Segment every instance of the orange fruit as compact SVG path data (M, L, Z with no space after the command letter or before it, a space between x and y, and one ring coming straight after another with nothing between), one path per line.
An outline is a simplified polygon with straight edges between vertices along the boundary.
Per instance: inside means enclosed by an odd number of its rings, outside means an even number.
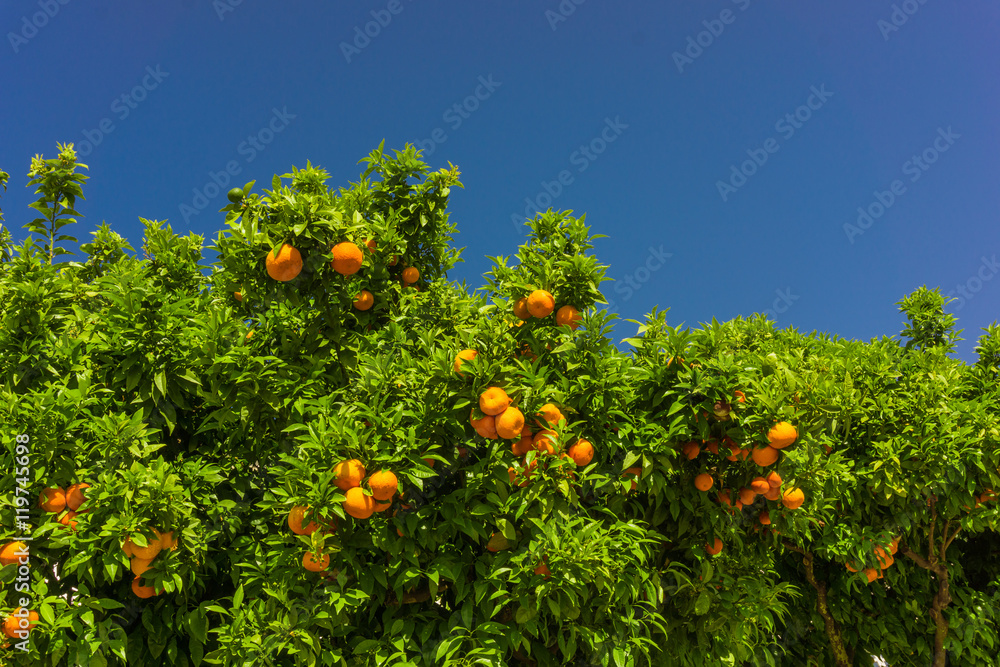
M881 547L877 547L874 549L874 553L881 569L885 569L891 566L894 562L894 558Z
M139 558L137 557L131 559L130 568L135 575L140 576L150 569L151 565L152 559Z
M377 243L375 239L368 239L366 242L366 246L370 252L375 252L377 248Z
M564 419L564 417L558 407L551 403L544 404L537 414L542 416L543 419L551 426L557 426L560 421Z
M391 501L382 503L377 501L376 500L374 508L376 513L383 512L387 510L391 507L392 503Z
M755 493L760 494L764 494L768 492L771 488L767 480L763 477L758 477L751 481L750 487Z
M531 315L527 307L527 297L522 297L516 301L513 307L513 312L518 319L524 321L529 319Z
M754 448L751 453L752 459L758 466L765 467L769 466L777 462L779 455L778 450L770 446L768 446L761 448Z
M268 252L266 259L266 269L269 276L275 280L285 282L292 280L301 272L303 264L300 252L295 248L288 244L282 244L277 250L277 252Z
M762 495L768 500L775 501L780 500L781 496L781 492L780 487L776 487L772 486L769 491Z
M381 471L372 475L369 479L369 486L372 491L372 497L378 501L385 501L389 500L394 496L398 489L398 480L395 474L390 471Z
M519 437L525 424L525 417L517 407L509 406L501 413L495 417L495 426L498 436L505 439L511 439Z
M466 349L459 352L455 357L453 367L455 372L461 376L462 374L460 370L463 361L469 361L477 357L479 351L472 349Z
M744 392L738 390L734 392L734 396L737 402L741 403L745 403L745 396Z
M713 543L706 543L705 547L706 551L709 555L716 555L722 552L723 546L722 539L716 538Z
M511 445L512 453L516 456L524 456L534 447L533 436L529 427L526 424L521 431L521 439Z
M580 439L568 448L567 453L578 466L586 466L593 460L594 454L594 448L591 442L585 439Z
M773 426L768 433L768 437L770 446L776 449L782 449L792 444L796 439L798 434L796 428L789 423L782 421Z
M389 261L387 265L391 267L396 265L399 259L398 255L392 255L391 259Z
M783 505L787 508L793 510L797 509L803 504L805 497L801 489L793 488L783 493L781 500Z
M337 244L332 249L333 259L331 263L332 268L342 275L348 276L356 273L360 270L363 260L363 255L361 249L352 242L345 241Z
M152 597L158 594L158 593L153 586L144 586L140 585L140 576L137 575L133 580L131 587L132 590L135 595L140 598L145 599Z
M30 632L37 624L39 619L38 613L34 611L28 611L26 619L22 615L25 611L23 607L18 607L15 611L4 620L3 629L6 636L13 639L20 639L19 631L26 631ZM24 620L28 621L26 627L22 628L21 623Z
M135 555L133 550L133 546L130 540L126 539L122 546L122 550L127 558L133 558Z
M412 284L417 282L419 280L420 274L419 270L415 267L406 267L402 272L401 276L403 281L408 284Z
M356 519L368 519L374 513L375 507L375 500L370 496L366 495L360 487L354 487L347 490L345 499L343 505L345 512Z
M498 387L490 387L481 393L479 399L479 406L481 411L486 415L495 416L500 414L506 410L510 404L510 400L504 390Z
M21 558L25 558L27 561L28 547L24 542L18 541L14 541L6 544L0 550L0 563L4 566L19 563Z
M899 542L901 541L901 537L895 537L892 541L890 545L890 553L894 555L897 553L898 549Z
M625 477L631 474L634 478L631 483L630 491L635 491L637 487L637 481L642 473L642 467L632 467L627 469L622 473L621 477Z
M580 312L574 307L570 305L561 306L556 313L556 322L558 326L567 325L573 330L577 329L581 320Z
M856 573L860 571L859 570L856 565L853 561L848 561L850 562L845 563L845 566L848 571L852 573Z
M546 578L550 578L551 572L548 567L544 562L535 567L533 571L535 575L541 575Z
M763 525L770 525L771 521L768 510L764 510L759 514L758 519L759 523Z
M131 550L135 557L143 558L151 560L162 550L163 546L160 532L154 528L153 532L155 536L151 539L147 537L147 546L141 547L129 538L126 542L131 544Z
M689 442L683 446L682 451L684 455L689 459L687 460L693 460L699 456L700 452L700 448L698 444L694 442Z
M303 555L302 564L305 569L310 572L319 572L325 570L329 566L330 558L328 554L318 555L312 552L308 552Z
M75 511L85 502L84 490L90 487L90 485L86 483L79 483L70 486L66 491L66 506L71 510Z
M730 493L729 489L723 490L718 494L717 499L720 504L730 507L732 507L732 503Z
M309 510L309 506L294 506L289 512L287 519L288 525L292 532L299 535L307 535L311 534L317 530L319 526L315 521L311 520L307 525L303 526L303 522L306 514Z
M369 291L363 289L355 298L353 301L353 307L360 311L367 311L374 305L374 295Z
M772 488L776 488L780 487L783 481L779 473L773 471L764 477Z
M66 505L66 499L64 489L57 487L43 489L39 496L39 506L47 512L58 513L62 511Z
M341 462L334 467L334 471L337 476L336 485L341 490L346 491L352 488L359 487L366 473L364 466L358 459L349 459Z
M538 318L543 318L551 314L555 308L555 303L553 295L547 291L538 289L532 292L527 298L526 307L531 316Z
M488 439L496 439L499 437L496 429L495 417L491 415L486 415L479 419L474 419L475 410L473 409L470 415L470 423L476 431L478 435Z
M703 473L696 476L694 480L695 487L702 492L708 491L714 486L714 479L709 473Z
M867 579L868 583L872 583L879 575L879 571L873 568L866 568L863 572Z
M751 505L754 501L757 494L750 488L745 487L739 491L739 500L745 505Z
M554 431L550 430L541 430L533 438L533 442L534 448L544 454L554 454L556 450L555 444L558 438L558 434Z
M164 549L176 550L178 545L177 541L174 537L173 531L171 531L162 533L160 538L161 540L163 550Z
M59 520L59 523L75 531L78 522L75 519L78 513L71 510L65 513Z
M243 298L241 291L237 291L235 292L234 293L234 297L238 302L242 302Z

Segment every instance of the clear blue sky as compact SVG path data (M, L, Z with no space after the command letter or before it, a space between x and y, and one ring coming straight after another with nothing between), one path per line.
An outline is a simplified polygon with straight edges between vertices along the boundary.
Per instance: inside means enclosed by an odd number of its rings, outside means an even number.
M454 191L452 210L466 259L450 276L478 287L489 255L512 254L523 234L510 219L537 205L584 212L595 232L609 235L596 250L616 281L604 289L622 317L639 319L655 305L670 308L670 322L693 324L771 309L778 324L862 339L899 333L903 322L893 303L922 284L969 296L951 306L966 334L959 353L969 360L980 328L1000 317L1000 186L1000 40L1000 6L989 0L873 0L844 2L736 0L676 3L545 0L534 2L407 0L363 2L196 0L159 3L10 0L0 10L0 129L0 166L13 176L2 207L16 238L23 239L32 194L24 185L31 155L55 156L57 142L75 142L90 170L79 238L105 220L139 247L139 215L214 238L223 223L224 193L186 220L181 210L232 160L239 184L257 178L259 186L309 160L329 170L333 186L358 178L360 160L384 138L388 148L422 140L432 168L458 164L467 189ZM857 226L859 206L880 216Z

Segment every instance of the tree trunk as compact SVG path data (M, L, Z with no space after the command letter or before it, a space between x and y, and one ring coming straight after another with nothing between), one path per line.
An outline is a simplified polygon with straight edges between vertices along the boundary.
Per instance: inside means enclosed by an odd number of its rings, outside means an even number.
M934 656L932 667L946 667L946 652L944 646L949 630L949 623L944 616L944 610L951 601L949 590L949 579L947 567L938 567L935 571L939 579L939 589L931 608L931 615L935 625L935 637Z
M852 667L853 662L844 645L841 629L830 612L827 601L827 589L825 581L817 581L815 574L812 553L786 542L786 546L802 554L807 580L817 591L817 609L823 619L826 632L836 667Z

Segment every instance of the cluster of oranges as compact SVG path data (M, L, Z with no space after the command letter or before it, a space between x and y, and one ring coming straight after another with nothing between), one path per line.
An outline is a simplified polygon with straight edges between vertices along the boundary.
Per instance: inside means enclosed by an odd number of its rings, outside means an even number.
M525 321L531 318L546 318L555 310L555 300L552 294L546 290L538 289L531 292L528 296L519 298L513 306L513 312L518 319ZM579 325L581 317L578 309L568 304L560 307L556 313L556 321L558 325L566 325L575 330Z
M163 592L151 586L143 586L140 581L144 573L151 568L153 560L164 550L177 550L177 544L172 531L163 532L153 527L154 538L146 540L146 546L140 546L134 542L131 536L123 542L122 549L126 557L130 559L130 568L134 576L131 586L133 593L140 598L150 598Z
M90 486L85 483L77 483L65 489L58 487L45 488L39 495L38 505L47 512L59 515L59 523L75 531L77 523L75 517L80 513L85 513L91 510L77 511L85 500L84 490Z
M884 578L884 570L891 566L894 562L894 556L897 552L901 536L897 536L891 542L888 552L881 547L875 547L873 551L878 564L878 568L866 568L860 572L867 579L867 583L871 583L877 579ZM853 573L859 572L859 569L854 562L848 562L846 565L847 570Z
M775 470L766 475L753 478L748 485L738 490L734 502L731 489L722 489L717 496L718 502L736 512L754 503L758 494L771 501L780 501L784 507L790 510L798 509L805 502L805 495L801 489L793 487L782 490L783 480ZM778 461L780 451L794 443L798 436L797 430L792 424L783 421L776 424L768 431L768 446L751 450L740 447L728 437L723 440L730 453L724 457L729 461L745 460L749 455L759 467L768 467ZM710 473L701 473L694 477L694 485L700 492L707 492L713 488L715 481ZM701 446L694 442L689 442L682 447L682 453L690 460L694 460L701 454ZM720 553L723 547L722 541L716 538L713 543L705 544L706 552L712 555ZM767 528L771 525L769 510L765 509L758 516L759 523ZM715 440L706 444L706 450L719 455L719 445Z
M398 480L394 472L383 470L372 474L367 480L372 495L367 495L361 485L365 479L366 471L364 466L357 458L343 461L335 466L336 486L346 494L342 507L348 515L356 519L363 520L370 518L375 512L383 512L389 508L398 490ZM310 535L322 527L313 519L303 526L306 517L310 510L309 506L297 505L290 510L287 521L291 531L298 535ZM329 565L329 555L308 552L303 556L302 565L306 570L314 572L325 570ZM337 526L331 523L323 527L325 532L334 532Z

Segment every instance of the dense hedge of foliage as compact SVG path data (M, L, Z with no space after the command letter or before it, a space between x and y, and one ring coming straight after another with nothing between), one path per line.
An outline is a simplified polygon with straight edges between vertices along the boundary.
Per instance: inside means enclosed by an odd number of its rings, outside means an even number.
M104 224L80 248L80 261L60 262L86 179L70 145L56 159L34 159L28 176L40 195L26 241L17 245L0 229L0 419L4 472L1 495L3 609L9 662L36 665L863 665L876 654L899 666L993 664L1000 638L996 488L1000 488L1000 328L987 328L972 366L949 357L958 335L941 293L921 288L897 304L909 320L903 336L862 342L777 328L761 316L680 329L654 310L621 352L611 337L616 317L600 308L605 269L591 253L593 238L583 219L551 210L527 222L531 235L512 257L497 257L482 289L473 292L446 279L459 257L447 211L450 189L461 185L456 167L431 172L411 146L392 155L376 149L358 183L330 190L326 171L310 166L273 179L270 190L231 192L213 264L204 263L201 236L179 237L162 222L144 220L143 256ZM497 436L500 415L524 416L514 439ZM16 633L22 606L38 614L27 640ZM18 559L16 540L25 540L31 555Z

